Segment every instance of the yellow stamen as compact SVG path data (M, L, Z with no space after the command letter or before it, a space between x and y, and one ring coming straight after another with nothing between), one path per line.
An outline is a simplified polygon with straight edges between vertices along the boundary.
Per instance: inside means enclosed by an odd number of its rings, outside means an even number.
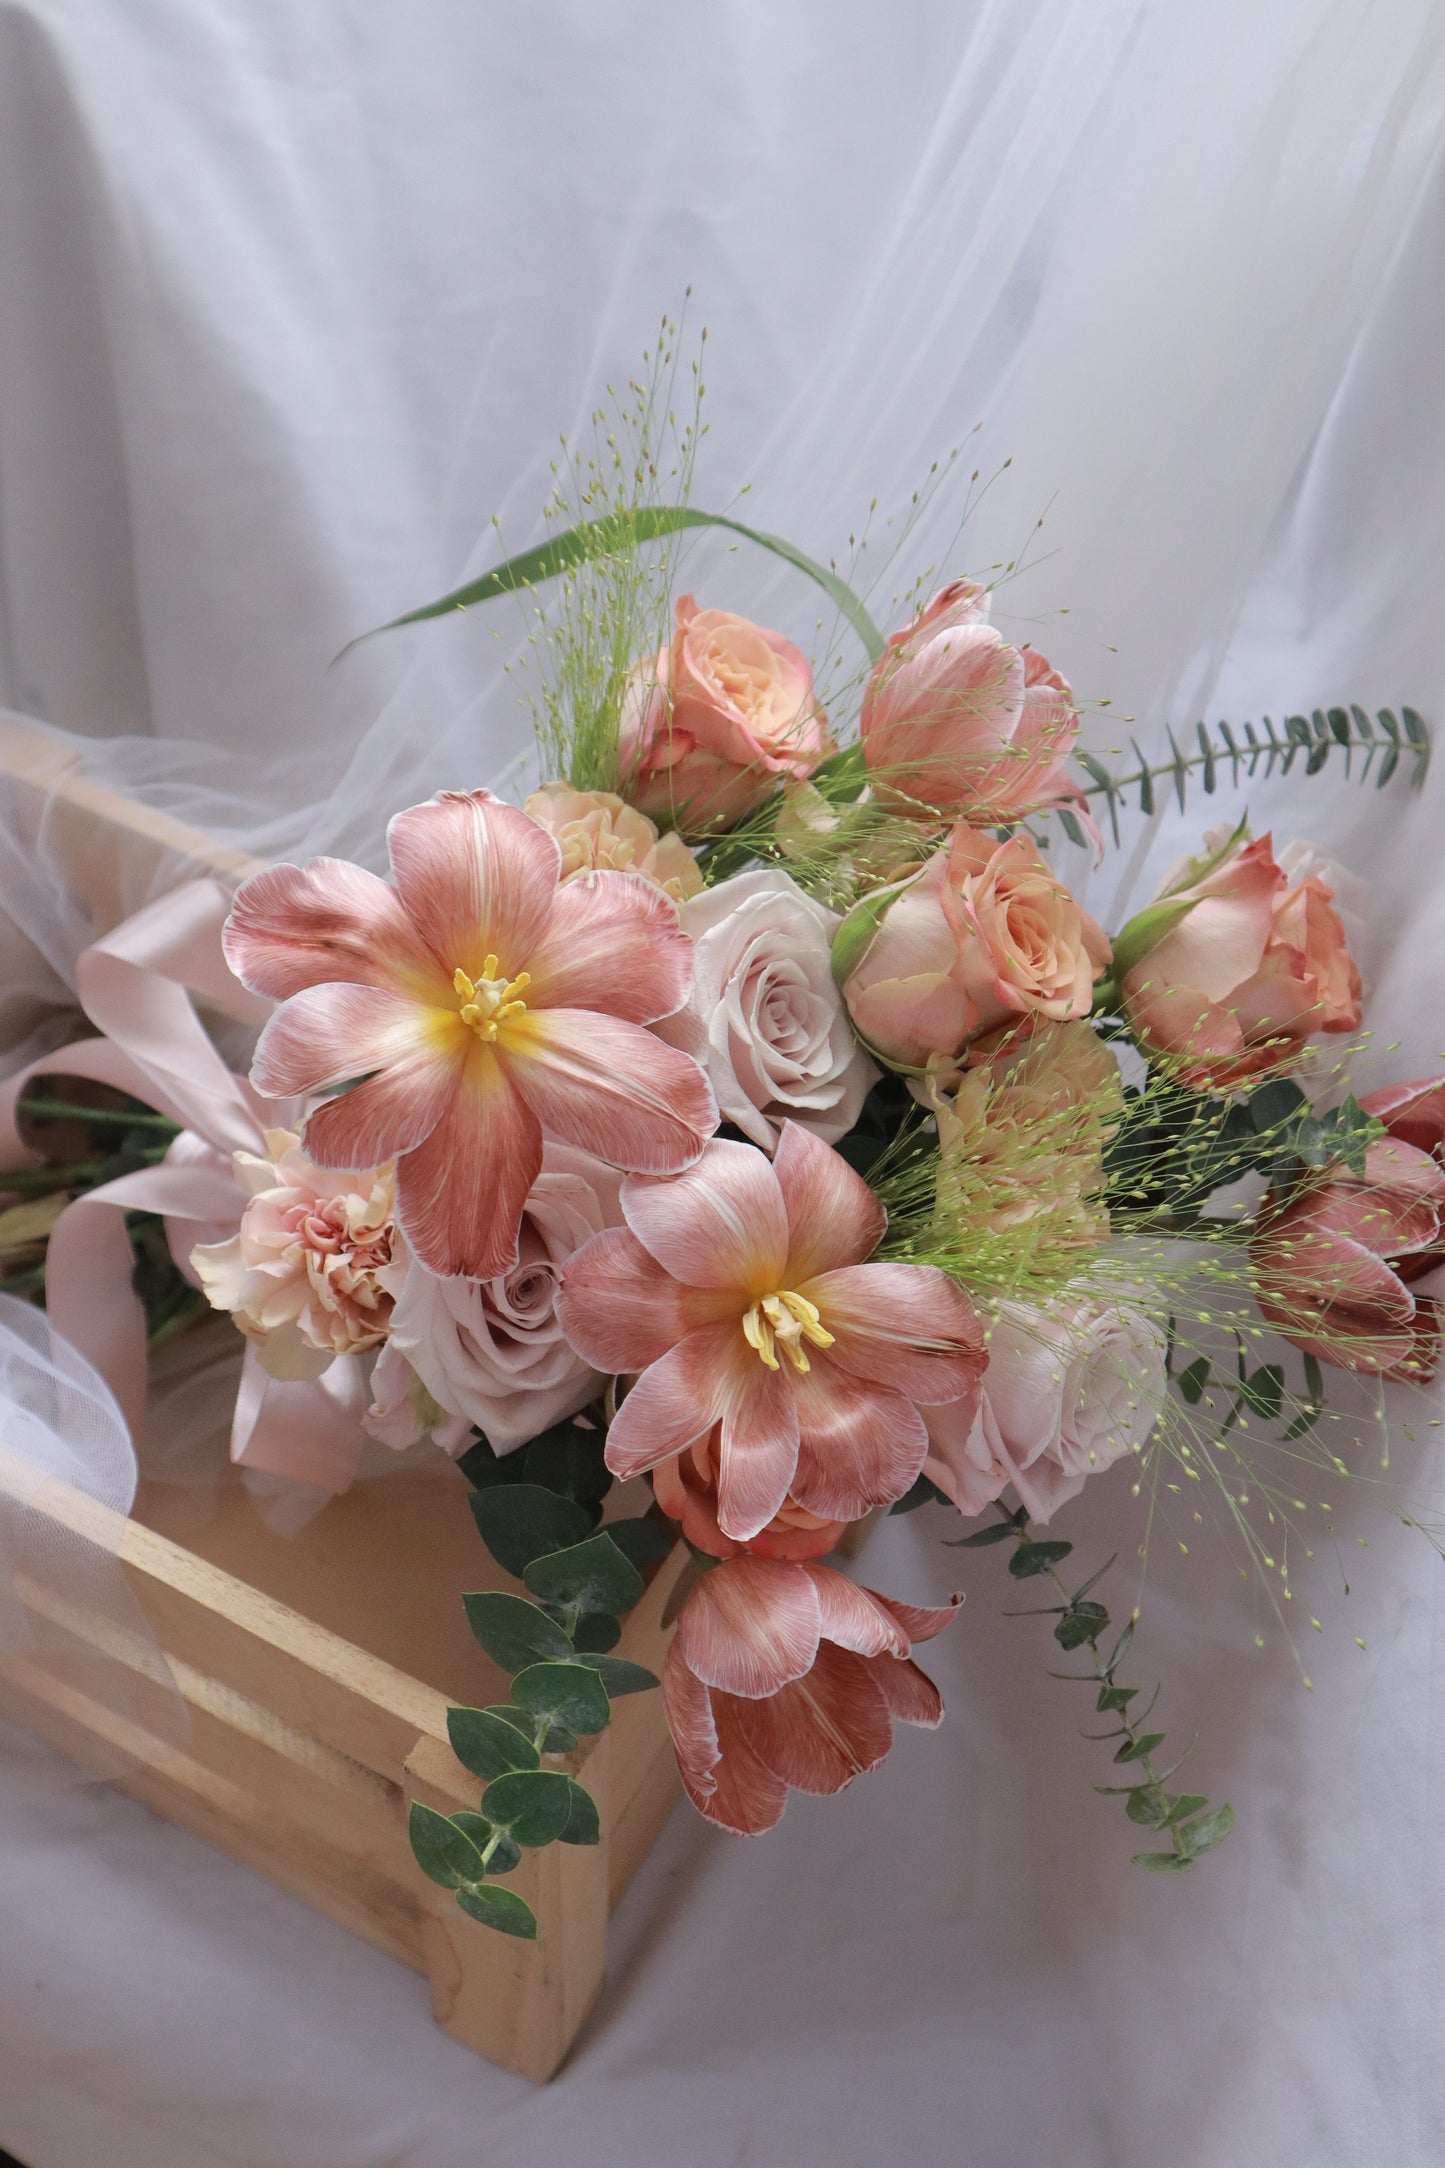
M454 989L463 999L460 1011L461 1018L485 1043L497 1039L499 1026L509 1017L526 1011L526 1002L522 997L531 982L529 973L523 971L512 981L500 974L497 955L489 953L484 961L482 975L474 982L461 967L454 972Z
M779 1369L776 1350L779 1346L800 1375L809 1372L810 1363L803 1341L824 1349L834 1344L834 1336L823 1327L817 1306L792 1290L779 1290L755 1301L742 1319L744 1337L769 1369Z

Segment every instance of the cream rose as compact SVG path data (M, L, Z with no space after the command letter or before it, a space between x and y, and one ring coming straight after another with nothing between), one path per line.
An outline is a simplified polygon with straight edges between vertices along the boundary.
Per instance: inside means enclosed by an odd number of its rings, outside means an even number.
M691 852L676 831L660 838L655 823L611 792L578 790L559 782L549 784L528 796L522 810L556 836L562 851L561 877L564 882L591 870L633 871L652 882L679 904L702 889L704 880Z
M1163 1336L1151 1319L1126 1304L1108 1308L1070 1301L1044 1311L1019 1304L1001 1304L986 1335L988 1357L978 1409L966 1426L950 1406L922 1408L931 1441L924 1472L967 1516L978 1514L1011 1484L1032 1520L1045 1525L1057 1508L1080 1491L1089 1476L1143 1446L1166 1400Z
M839 920L778 868L741 873L684 903L680 922L694 940L694 986L688 1007L653 1028L700 1063L708 1074L721 1114L754 1142L771 1151L781 1122L792 1118L831 1144L853 1127L877 1070L855 1038L831 969L831 942Z
M236 1235L227 1241L195 1246L189 1259L198 1282L215 1308L231 1312L239 1329L256 1343L261 1364L274 1378L291 1381L318 1377L337 1356L374 1348L385 1335L393 1306L386 1280L395 1241L393 1167L353 1174L318 1168L303 1153L297 1135L281 1129L265 1132L266 1158L240 1151L233 1156L237 1176L250 1195Z
M865 899L843 927L834 960L845 976L846 1002L863 1040L889 1060L919 1069L951 1061L967 1041L1021 1015L1060 1020L1088 1015L1094 983L1110 961L1108 938L1045 863L1031 839L1017 834L1002 844L960 822L942 848L894 892Z
M582 1151L549 1141L522 1216L517 1262L509 1271L488 1282L436 1276L407 1256L388 1275L396 1297L387 1347L378 1362L366 1427L386 1442L401 1447L428 1433L454 1451L476 1425L499 1453L512 1449L588 1403L603 1380L570 1349L555 1314L555 1297L563 1266L576 1249L603 1229L620 1224L620 1175ZM403 1360L417 1382L418 1392L397 1366Z

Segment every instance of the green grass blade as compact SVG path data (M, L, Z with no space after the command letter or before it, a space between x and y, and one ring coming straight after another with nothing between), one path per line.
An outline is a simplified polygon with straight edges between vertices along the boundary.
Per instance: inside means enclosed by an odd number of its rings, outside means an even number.
M827 593L875 663L883 651L884 640L859 598L839 576L781 538L747 526L731 518L683 506L642 506L572 527L515 556L476 579L433 602L406 613L347 644L343 656L363 640L388 631L477 606L506 593L537 586L586 561L618 554L685 529L715 527L734 532L801 570Z

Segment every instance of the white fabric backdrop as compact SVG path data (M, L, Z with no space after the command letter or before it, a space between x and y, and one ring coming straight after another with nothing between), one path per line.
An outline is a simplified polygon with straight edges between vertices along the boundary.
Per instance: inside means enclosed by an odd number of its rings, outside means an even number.
M255 0L9 0L0 31L0 692L101 744L98 765L252 839L375 849L378 808L501 767L518 733L498 647L472 619L326 661L348 635L459 577L494 510L514 547L530 537L555 429L576 424L690 280L713 335L705 504L753 478L752 516L827 556L876 492L888 509L977 421L965 462L1010 467L965 539L964 564L1010 558L1049 505L1039 567L1005 597L1089 694L1159 724L1329 698L1406 699L1445 716L1445 643L1435 599L1442 532L1442 18L1427 4L942 4L601 8ZM1131 1871L1127 1825L1087 1789L1103 1773L1032 1624L999 1620L1001 1573L972 1560L967 1621L936 1652L951 1721L838 1802L796 1802L776 1838L744 1847L677 1817L618 1917L610 1989L567 2075L541 2095L433 2035L420 1983L123 1801L77 1793L0 1836L0 2138L38 2168L552 2164L575 2142L594 2160L992 2168L1237 2168L1278 2159L1433 2168L1445 2151L1440 2073L1440 1561L1358 1494L1309 1582L1311 1696L1204 1543L1155 1574L1140 1665L1163 1670L1170 1730L1201 1729L1200 1785L1235 1802L1242 1828L1205 1870L1176 1886ZM1273 792L1255 812L1331 842L1375 881L1375 1014L1404 1046L1370 1056L1371 1080L1434 1067L1443 1045L1437 780L1426 799ZM767 561L699 552L697 585L806 634L814 604ZM925 1515L877 1537L866 1570L900 1594L945 1587L953 1564ZM1083 1555L1108 1553L1126 1500L1103 1482L1069 1522Z

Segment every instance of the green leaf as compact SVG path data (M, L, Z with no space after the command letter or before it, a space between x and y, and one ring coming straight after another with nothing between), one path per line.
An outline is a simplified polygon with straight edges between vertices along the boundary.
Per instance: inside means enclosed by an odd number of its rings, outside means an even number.
M497 1931L525 1939L537 1939L537 1921L531 1907L516 1892L504 1887L483 1884L457 1891L457 1902L470 1917Z
M639 1569L668 1558L678 1539L675 1531L663 1521L651 1515L638 1516L607 1522L606 1533L634 1566Z
M920 1475L905 1493L891 1504L888 1510L890 1515L899 1515L911 1512L924 1504L940 1502L944 1496L926 1476Z
M1152 1753L1163 1741L1165 1735L1161 1733L1143 1733L1137 1738L1128 1742L1115 1753L1113 1760L1117 1763L1124 1763L1143 1759Z
M464 1767L487 1782L512 1770L533 1769L539 1766L539 1755L530 1738L522 1736L508 1721L485 1710L465 1707L450 1707L447 1712L448 1735L454 1752Z
M465 1883L482 1879L483 1869L480 1853L470 1837L452 1821L420 1802L412 1802L409 1818L409 1836L414 1857L424 1873L438 1885L455 1889Z
M573 1547L590 1533L596 1516L584 1506L530 1482L474 1489L469 1502L484 1542L496 1561L517 1578L523 1578L526 1568L539 1556Z
M463 1599L470 1628L487 1654L509 1675L536 1662L563 1660L572 1653L572 1645L564 1631L535 1604L507 1592L487 1591L466 1594Z
M973 1549L986 1547L1007 1540L1016 1533L1013 1522L1002 1522L995 1524L990 1524L966 1537L959 1539L945 1539L945 1547L952 1547Z
M569 1776L567 1780L569 1785L570 1812L568 1821L561 1833L560 1841L576 1845L594 1845L600 1841L600 1824L596 1803L585 1789L576 1779Z
M1126 1814L1134 1823L1153 1828L1162 1827L1168 1818L1168 1804L1162 1792L1156 1785L1146 1784L1130 1792L1126 1801Z
M1181 1397L1190 1406L1198 1404L1208 1384L1210 1375L1210 1362L1208 1356L1201 1356L1194 1361L1178 1376L1177 1383Z
M1182 1794L1175 1797L1169 1801L1168 1822L1172 1824L1186 1819L1208 1805L1207 1795Z
M1223 1841L1234 1827L1234 1815L1231 1805L1225 1804L1213 1812L1180 1826L1178 1834L1187 1847L1191 1858L1197 1858Z
M1020 1543L1008 1561L1008 1570L1014 1578L1029 1578L1047 1573L1059 1562L1071 1553L1073 1546L1068 1541L1028 1539Z
M570 1818L570 1778L562 1771L541 1770L510 1773L497 1778L488 1786L485 1798L486 1815L494 1827L502 1827L518 1845L528 1848L542 1847L558 1838Z
M1298 1085L1286 1079L1275 1079L1258 1088L1249 1098L1248 1107L1251 1124L1260 1135L1282 1125L1309 1107L1306 1095Z
M520 1708L507 1704L490 1706L483 1713L509 1723L530 1742L535 1743L537 1720ZM570 1753L579 1743L576 1735L563 1727L553 1727L541 1741L541 1751L550 1754Z
M872 662L883 653L883 639L860 600L840 577L786 541L732 519L683 506L640 506L579 524L549 537L546 542L512 557L479 578L360 637L364 638L482 604L502 594L535 587L582 563L621 554L684 529L717 527L737 534L795 566L822 587L859 638ZM353 640L343 654L359 643Z
M589 1656L585 1658L586 1665L598 1674L608 1695L614 1698L655 1688L661 1683L650 1670L629 1660L605 1655Z
M1131 1856L1131 1863L1146 1870L1175 1873L1188 1870L1194 1864L1191 1858L1182 1856L1172 1851L1162 1851Z
M521 1861L521 1851L512 1839L495 1831L484 1814L462 1809L450 1818L454 1825L471 1838L480 1852L495 1838L495 1845L486 1861L485 1870L488 1876L511 1873Z
M579 1612L601 1612L612 1616L624 1614L640 1599L644 1589L639 1574L604 1530L582 1542L533 1560L522 1576L532 1593L547 1602L576 1607Z
M1132 1643L1136 1624L1132 1618L1124 1627L1105 1666L1106 1675L1110 1678Z
M580 1653L589 1655L600 1654L614 1647L621 1636L621 1625L618 1619L603 1613L590 1613L578 1619L572 1638L575 1649Z
M555 1425L535 1437L524 1448L521 1456L525 1481L588 1508L595 1526L598 1511L614 1480L604 1461L605 1433L601 1428L583 1429L573 1420Z
M1303 1364L1307 1390L1311 1399L1317 1403L1322 1402L1324 1398L1324 1384L1322 1371L1318 1359L1312 1354L1306 1353Z
M1100 1687L1096 1704L1099 1713L1124 1710L1131 1699L1135 1698L1139 1690L1135 1687L1122 1687L1108 1684Z
M475 1488L514 1483L522 1479L521 1456L513 1454L504 1457L497 1454L485 1436L479 1436L476 1443L458 1457L456 1464L471 1485Z
M536 1718L583 1735L602 1730L610 1719L609 1699L598 1674L584 1665L559 1662L534 1665L518 1673L511 1683L514 1701Z
M867 952L884 918L894 902L913 884L916 874L864 896L842 920L834 934L831 952L831 967L835 982L841 989Z
M1109 1614L1106 1607L1097 1601L1080 1601L1075 1599L1054 1628L1055 1638L1065 1650L1071 1650L1094 1641L1109 1624Z
M1282 1400L1284 1381L1283 1367L1279 1365L1268 1365L1257 1369L1241 1383L1240 1390L1251 1411L1266 1421L1278 1417Z

